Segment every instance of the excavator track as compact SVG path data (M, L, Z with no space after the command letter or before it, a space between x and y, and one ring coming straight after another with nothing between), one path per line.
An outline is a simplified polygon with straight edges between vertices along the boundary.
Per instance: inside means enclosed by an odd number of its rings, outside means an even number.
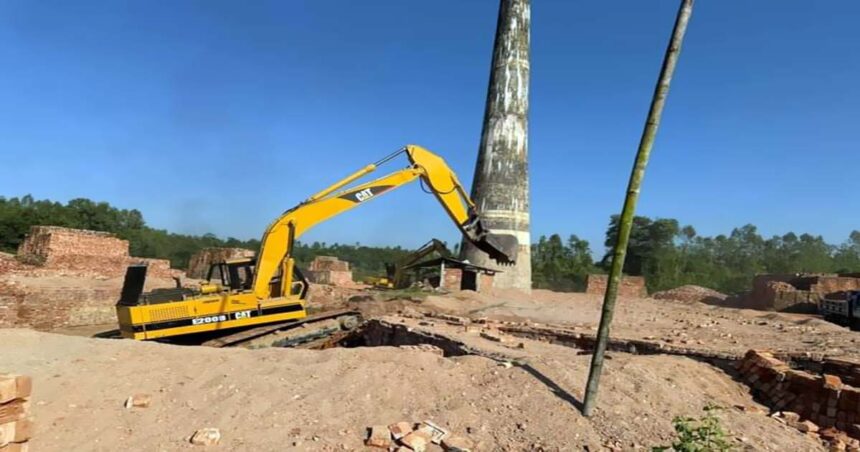
M241 331L205 341L199 345L218 348L250 346L263 343L270 346L287 347L296 347L305 344L323 340L329 336L340 334L345 330L356 327L361 321L361 315L358 311L347 309L328 311L308 316L301 320L266 325Z

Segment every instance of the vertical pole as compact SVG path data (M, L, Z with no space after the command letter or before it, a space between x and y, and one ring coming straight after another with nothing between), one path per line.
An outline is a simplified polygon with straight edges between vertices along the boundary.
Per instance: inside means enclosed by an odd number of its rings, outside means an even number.
M631 174L620 219L620 225L614 250L607 288L605 293L600 324L586 388L583 410L584 416L590 416L594 407L615 304L637 202L642 181L667 97L673 73L677 64L684 36L693 9L693 0L682 0L674 26L673 32L665 56Z

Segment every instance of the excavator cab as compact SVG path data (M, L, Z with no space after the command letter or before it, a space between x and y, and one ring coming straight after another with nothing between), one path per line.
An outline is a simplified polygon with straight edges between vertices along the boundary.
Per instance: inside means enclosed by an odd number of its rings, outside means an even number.
M222 287L228 288L235 291L250 290L253 282L255 260L248 258L242 258L213 263L210 267L206 279L209 284L216 283L220 283Z

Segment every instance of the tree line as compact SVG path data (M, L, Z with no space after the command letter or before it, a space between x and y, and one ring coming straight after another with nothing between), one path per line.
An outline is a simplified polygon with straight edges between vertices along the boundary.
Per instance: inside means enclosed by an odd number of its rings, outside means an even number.
M688 284L695 284L731 294L749 290L754 275L764 273L860 273L860 231L852 231L845 242L837 245L827 243L820 235L790 233L764 238L752 224L733 229L728 235L721 234L713 237L699 235L691 225L681 226L677 219L634 217L624 268L624 274L645 277L650 292L664 290ZM617 215L611 217L606 233L604 245L607 251L600 261L594 263L589 243L573 235L565 242L556 234L546 237L542 236L532 247L533 281L536 287L558 290L582 290L586 274L608 271L619 225Z
M809 272L843 273L860 272L860 231L853 231L845 242L837 245L827 243L820 235L788 233L764 239L753 225L746 225L732 230L728 235L700 236L691 225L682 226L676 219L635 217L624 272L629 275L645 276L650 292L695 283L727 293L736 293L748 289L754 274ZM258 251L260 244L258 239L219 238L211 234L197 235L177 234L148 226L140 211L115 208L107 203L81 198L64 203L35 199L28 195L18 198L0 198L0 251L14 253L32 225L51 225L110 232L130 242L130 251L133 256L169 259L175 268L186 268L191 255L205 247L237 247ZM534 287L562 291L583 290L587 274L606 272L618 227L618 216L612 216L607 228L605 242L606 254L598 261L588 241L571 234L565 241L558 233L542 237L530 247ZM356 278L384 274L386 262L397 262L413 250L397 247L372 247L359 244L297 243L293 251L299 266L306 266L315 256L328 255L350 262Z

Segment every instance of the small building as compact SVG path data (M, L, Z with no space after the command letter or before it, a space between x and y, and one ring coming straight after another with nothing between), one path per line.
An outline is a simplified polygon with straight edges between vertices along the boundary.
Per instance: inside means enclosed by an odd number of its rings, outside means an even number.
M305 272L308 279L312 282L319 284L325 284L339 286L349 286L354 283L352 273L348 262L339 260L338 258L330 256L317 256L310 264Z
M409 273L413 282L427 283L430 287L443 289L451 291L464 290L470 290L480 292L488 291L492 289L495 275L500 271L472 264L467 261L463 261L447 257L442 257L424 261L404 267L404 271Z

